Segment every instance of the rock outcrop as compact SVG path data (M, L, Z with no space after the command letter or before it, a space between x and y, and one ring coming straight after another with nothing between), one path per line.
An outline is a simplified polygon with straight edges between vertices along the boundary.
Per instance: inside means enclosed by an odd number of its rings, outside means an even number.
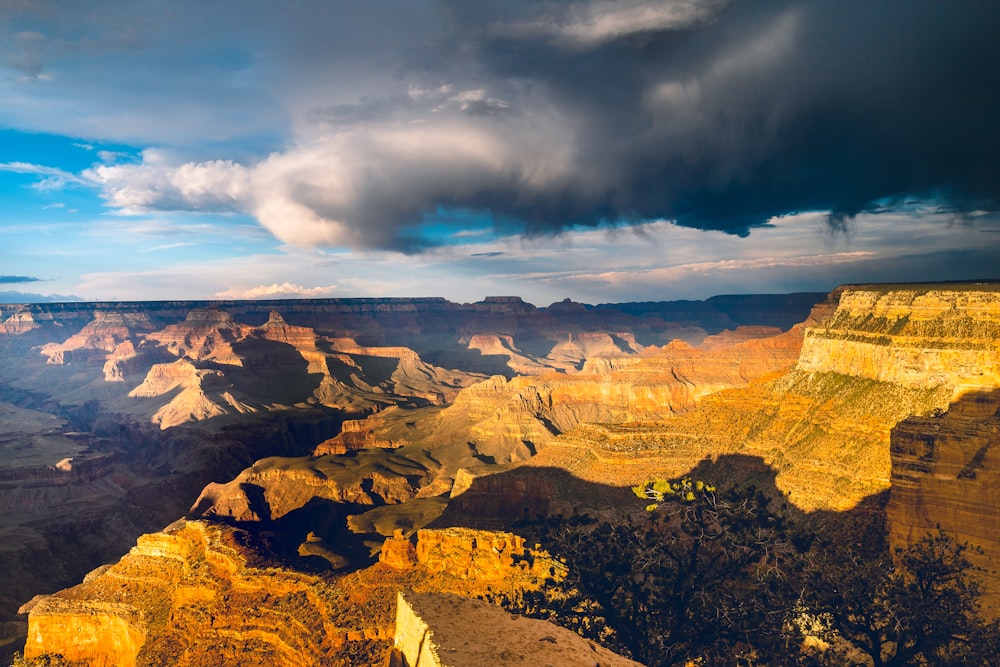
M133 344L138 333L152 331L154 326L146 312L122 312L97 310L94 314L94 320L62 343L51 343L41 346L40 351L49 364L80 363L103 363L110 360L121 344Z
M418 531L415 554L417 562L429 572L443 572L463 580L469 579L481 582L504 582L529 576L541 580L548 578L558 581L565 577L565 566L542 550L528 548L523 537L504 531L490 531L456 527L440 529L423 529Z
M169 402L154 413L151 421L164 429L193 421L199 421L226 414L232 411L239 413L254 412L254 407L237 399L233 394L231 385L225 381L223 373L217 370L199 369L186 359L182 358L171 364L156 364L151 368L143 382L129 393L129 397L146 398L170 395ZM217 395L217 400L211 400L208 391Z
M34 315L30 312L14 312L7 316L0 324L0 334L14 336L21 335L40 326L36 321Z
M392 667L492 667L498 664L529 667L546 666L575 667L641 667L639 663L629 660L550 622L513 615L497 606L455 595L405 592L398 595L393 653L388 664Z
M405 452L389 454L367 451L351 457L324 456L295 458L273 457L262 459L227 483L208 485L191 509L193 515L231 519L241 521L280 518L316 499L371 507L384 504L396 504L415 497L431 481L432 471L428 458L407 457Z
M556 342L544 355L525 352L519 349L513 335L477 334L470 338L468 348L487 356L501 356L507 358L507 365L518 375L538 375L555 371L569 373L579 370L589 360L606 357L617 357L640 353L644 347L636 341L635 336L629 332L583 332L566 334L564 338Z
M918 286L885 286L849 289L841 297L837 313L821 326L811 328L806 336L798 369L807 372L826 371L891 383L909 388L922 389L947 385L957 390L1000 386L1000 357L997 353L997 342L1000 338L1000 292L973 285L961 285L950 288L923 289Z
M243 358L233 350L233 343L243 337L246 327L234 321L232 314L217 308L197 308L190 311L182 323L170 325L161 330L146 335L146 340L159 344L178 357L194 360L211 360L223 365L242 366Z
M962 394L943 414L925 417L912 417L901 422L893 429L891 438L892 486L887 512L891 545L905 547L941 527L961 542L968 542L978 547L967 553L984 585L984 606L991 616L1000 617L1000 493L1000 388L987 391L975 390Z
M25 658L56 655L94 667L128 667L157 664L185 667L343 665L355 655L356 664L382 664L393 629L394 605L398 589L432 590L475 595L537 588L543 580L537 573L551 560L546 553L526 549L519 536L478 531L422 531L415 548L400 535L395 542L405 542L416 556L404 564L383 562L337 577L313 575L280 567L274 562L261 560L250 533L226 525L181 520L159 533L142 536L134 548L116 563L93 570L80 585L49 596L38 596L21 609L30 618ZM533 565L514 558L520 554L537 556Z
M154 664L206 667L230 665L275 666L328 665L355 628L338 625L328 585L318 577L269 567L256 567L246 559L245 534L223 526L180 521L161 533L143 536L129 553L114 565L93 571L82 584L54 595L33 599L22 611L29 613L29 632L24 654L27 659L53 653L95 667L130 667ZM388 634L388 628L371 628L372 638Z

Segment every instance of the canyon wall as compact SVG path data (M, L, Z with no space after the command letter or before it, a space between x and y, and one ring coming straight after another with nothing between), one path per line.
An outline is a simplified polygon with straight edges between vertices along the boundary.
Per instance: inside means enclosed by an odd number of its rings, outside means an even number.
M416 444L437 448L446 443L471 443L478 455L500 464L527 460L558 435L584 423L618 423L664 419L693 410L703 397L723 389L742 386L758 376L789 370L798 359L803 329L798 326L784 333L770 327L743 327L705 338L697 349L679 339L661 347L649 346L639 353L589 357L580 371L571 374L555 373L511 378L497 376L470 386L458 393L452 404L432 414L401 410L384 411L361 421L348 422L342 434L317 448L315 454L340 453L364 447L383 447Z
M812 327L806 334L798 369L807 372L835 372L919 389L947 385L959 390L971 388L1000 386L1000 356L996 353L1000 334L1000 293L980 286L972 285L952 288L926 289L915 286L857 288L845 290L835 315L820 326Z
M966 552L985 588L984 606L992 617L1000 616L1000 440L1000 389L968 391L957 398L945 413L936 416L908 418L892 430L892 488L887 510L891 546L906 547L941 527L958 540L976 546Z
M685 473L706 457L739 453L760 458L777 472L777 486L802 509L849 509L868 495L890 488L890 432L895 425L912 416L928 416L943 412L958 393L973 388L1000 385L997 374L1000 333L1000 293L994 288L970 284L936 288L913 286L849 286L838 291L836 311L806 329L800 359L794 371L777 377L763 377L744 388L721 391L704 397L696 410L673 419L622 424L583 424L555 438L527 465L565 468L589 480L612 484L636 484L652 476L675 476Z

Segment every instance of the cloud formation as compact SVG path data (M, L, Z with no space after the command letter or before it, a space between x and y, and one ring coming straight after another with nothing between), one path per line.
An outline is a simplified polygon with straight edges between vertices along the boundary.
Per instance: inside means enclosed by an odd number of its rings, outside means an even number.
M310 288L286 282L281 284L261 285L245 289L230 289L216 294L214 298L229 300L283 299L288 298L321 298L333 296L337 286L321 286Z
M47 185L86 184L100 189L109 206L123 213L166 211L248 212L281 241L295 246L420 251L447 242L440 212L455 210L490 219L500 233L554 234L573 229L671 219L684 226L743 235L781 214L825 210L834 224L864 212L895 210L926 200L954 211L995 210L1000 199L995 157L1000 153L1000 39L1000 4L987 2L828 0L578 0L559 2L407 2L372 9L306 1L295 14L275 15L266 2L179 4L174 12L152 12L132 38L115 27L114 12L102 13L103 27L93 31L103 50L134 50L140 61L162 75L164 91L181 90L193 104L178 124L205 118L206 131L227 134L213 118L245 95L270 120L276 107L285 108L289 130L279 148L261 156L191 157L192 150L147 149L138 163L107 161L77 175L14 162L0 168L43 176ZM179 60L204 57L210 37L222 33L226 64L194 62L226 85L199 98L173 72ZM85 46L35 30L7 59L22 72L60 72L55 47L32 51L25 45L55 44L64 50ZM261 132L249 113L234 120L230 132ZM170 57L158 50L167 36L178 40Z
M0 284L14 284L21 283L40 282L42 279L36 277L7 275L0 275Z
M0 291L0 304L31 303L39 303L52 302L56 303L65 302L78 302L83 300L80 297L72 295L63 295L55 294L45 295L33 293L28 293L16 291Z

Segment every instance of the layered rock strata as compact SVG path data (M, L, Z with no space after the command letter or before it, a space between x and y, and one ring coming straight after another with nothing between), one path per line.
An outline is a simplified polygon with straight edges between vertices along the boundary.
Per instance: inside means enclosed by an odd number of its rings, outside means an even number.
M22 610L29 613L29 634L24 653L26 658L54 654L95 667L130 667L155 664L207 667L218 665L324 665L346 641L349 628L338 625L326 583L317 577L274 568L257 568L248 563L238 531L196 522L178 522L162 533L142 536L137 544L119 563L92 572L82 584L57 594L34 599ZM388 629L373 628L373 639Z
M1000 617L1000 436L1000 388L987 391L977 390L964 393L942 415L908 418L893 428L891 440L892 470L892 488L887 509L890 543L894 546L905 547L941 527L960 541L976 545L967 553L985 587L984 605L991 616Z
M760 379L744 389L726 390L703 398L698 410L669 421L582 425L552 441L529 465L561 467L590 480L614 484L634 484L649 476L672 476L684 473L705 457L733 453L760 457L778 472L777 483L796 505L805 509L849 509L867 495L887 489L891 480L890 433L895 425L911 416L926 416L945 411L955 395L971 387L997 386L1000 292L974 284L935 288L914 286L848 287L840 293L837 309L830 317L807 328L797 369L781 377Z
M1000 293L983 289L975 284L950 288L930 289L911 286L848 289L841 297L837 313L821 326L813 327L807 332L798 368L806 372L824 371L871 379L917 389L948 385L957 390L1000 386L1000 357L997 353L1000 339Z
M95 667L134 667L167 664L180 667L266 666L295 667L351 664L349 656L365 653L364 664L382 664L393 626L396 590L461 592L467 595L537 588L543 580L532 571L542 566L514 562L512 555L529 552L517 535L472 531L422 531L415 546L400 535L394 542L407 545L411 552L425 555L402 562L380 563L337 578L292 571L259 559L250 545L253 537L240 529L197 521L178 521L160 533L146 535L117 563L92 571L81 584L51 596L39 596L22 608L30 617L26 659L55 655ZM469 567L478 560L492 567ZM541 564L548 555L535 551Z
M360 422L349 422L340 436L316 449L316 454L347 452L362 447L382 447L415 444L472 443L478 454L500 464L527 460L558 435L586 422L613 423L666 419L692 410L703 397L726 388L743 386L759 375L788 370L798 358L802 335L800 327L783 333L775 329L759 327L727 332L711 338L699 349L679 340L662 347L648 347L640 354L590 357L580 372L571 375L551 373L507 379L499 375L469 387L457 395L453 404L433 416L401 410L383 412Z

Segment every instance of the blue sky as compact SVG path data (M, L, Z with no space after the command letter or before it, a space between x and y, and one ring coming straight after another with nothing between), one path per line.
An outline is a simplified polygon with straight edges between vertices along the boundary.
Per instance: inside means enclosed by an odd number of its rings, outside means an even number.
M461 302L514 293L542 306L565 297L590 303L704 297L719 293L826 290L845 282L1000 278L999 152L1000 47L994 37L1000 11L989 3L670 0L578 0L563 2L217 2L9 0L0 8L0 300L73 297L95 300L441 295Z

